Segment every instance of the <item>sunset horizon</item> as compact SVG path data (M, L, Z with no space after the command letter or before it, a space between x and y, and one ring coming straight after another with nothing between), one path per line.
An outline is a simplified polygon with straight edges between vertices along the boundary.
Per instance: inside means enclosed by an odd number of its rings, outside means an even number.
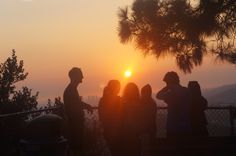
M173 56L163 56L157 60L152 54L144 56L141 51L132 44L121 44L118 35L118 19L117 15L120 8L127 6L130 7L133 1L120 0L118 1L76 1L66 2L62 0L54 0L50 1L42 0L14 0L12 1L4 0L0 2L2 24L0 42L1 40L1 56L0 61L2 62L11 55L11 50L15 49L19 60L24 60L25 69L29 74L26 80L18 84L19 88L22 86L27 86L35 92L39 91L39 101L44 103L49 99L53 99L58 96L62 97L62 93L69 82L67 75L69 70L73 67L77 67L81 68L84 74L84 78L83 82L79 88L81 96L101 96L103 88L110 79L116 79L122 82L122 89L127 82L136 82L140 88L146 84L151 84L155 93L164 85L162 78L167 71L176 71L180 76L181 82L185 87L190 80L198 80L203 88L213 88L229 84L236 84L235 78L236 74L234 64L215 62L215 56L209 55L203 58L203 63L193 69L191 74L185 74L176 66L176 62ZM132 76L128 78L124 78L124 71L130 68L133 70Z
M236 155L236 0L0 0L0 49L1 53L0 62L0 132L1 156L155 156L215 156Z

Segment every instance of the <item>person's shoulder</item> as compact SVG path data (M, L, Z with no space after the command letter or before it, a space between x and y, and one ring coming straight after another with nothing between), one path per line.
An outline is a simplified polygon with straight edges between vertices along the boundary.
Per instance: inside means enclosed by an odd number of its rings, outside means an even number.
M174 92L182 92L186 91L187 88L179 84L180 85L176 85L172 87L171 91Z
M188 90L188 88L184 86L180 85L178 85L179 87L180 88L184 90Z
M70 89L69 86L69 84L65 89L63 93L64 96L68 94Z
M71 90L72 90L70 86L68 85L65 89L63 95L66 96L70 95L71 94Z
M72 90L72 86L69 84L68 84L65 89L64 92L69 92L67 91Z
M190 95L190 92L188 88L180 85L179 85L177 86L176 86L174 90L175 94L183 96L183 95L186 96Z
M103 98L101 98L98 103L98 108L100 108L104 107L104 102Z
M98 103L98 105L103 105L106 100L106 98L102 97L101 97Z
M180 85L180 89L184 92L189 92L189 89L187 87L183 86Z

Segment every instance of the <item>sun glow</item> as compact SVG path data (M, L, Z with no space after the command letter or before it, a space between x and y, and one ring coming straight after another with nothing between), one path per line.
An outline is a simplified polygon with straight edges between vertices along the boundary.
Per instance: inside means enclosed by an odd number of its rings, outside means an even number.
M130 70L126 70L124 74L125 77L127 78L132 76L132 72Z

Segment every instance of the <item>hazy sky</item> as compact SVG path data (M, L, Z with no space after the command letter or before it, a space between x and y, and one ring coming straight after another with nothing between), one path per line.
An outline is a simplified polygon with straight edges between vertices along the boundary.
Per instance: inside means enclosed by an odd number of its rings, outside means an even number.
M140 87L148 83L152 85L155 92L163 86L162 78L167 71L176 70L179 74L183 85L187 84L188 80L198 80L201 84L203 88L215 87L227 84L236 83L236 66L228 64L215 63L212 57L205 58L202 66L197 68L190 74L185 75L178 70L173 58L167 58L157 61L154 56L149 56L143 57L139 50L135 49L132 44L122 45L119 41L117 33L118 21L117 13L119 7L123 7L127 5L131 5L132 0L0 0L0 51L1 53L0 62L3 62L11 53L11 49L15 49L19 58L24 60L26 70L29 74L28 79L19 85L26 85L34 91L40 91L40 101L44 103L46 99L58 96L62 96L64 89L68 83L67 72L74 66L81 67L84 73L84 78L83 83L79 88L80 94L84 96L91 95L101 95L103 86L111 79L117 79L121 81L123 85L130 81L136 82ZM126 69L130 69L134 72L130 79L124 78L123 74Z

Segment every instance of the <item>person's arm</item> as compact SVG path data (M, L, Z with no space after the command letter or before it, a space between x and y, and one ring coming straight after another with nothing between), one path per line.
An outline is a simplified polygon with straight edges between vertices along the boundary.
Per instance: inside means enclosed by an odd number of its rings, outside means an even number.
M156 96L157 99L165 100L169 95L170 91L169 87L165 86L167 87L165 87L158 92Z
M92 106L82 101L81 100L82 108L85 109L91 113L93 112L93 110Z

